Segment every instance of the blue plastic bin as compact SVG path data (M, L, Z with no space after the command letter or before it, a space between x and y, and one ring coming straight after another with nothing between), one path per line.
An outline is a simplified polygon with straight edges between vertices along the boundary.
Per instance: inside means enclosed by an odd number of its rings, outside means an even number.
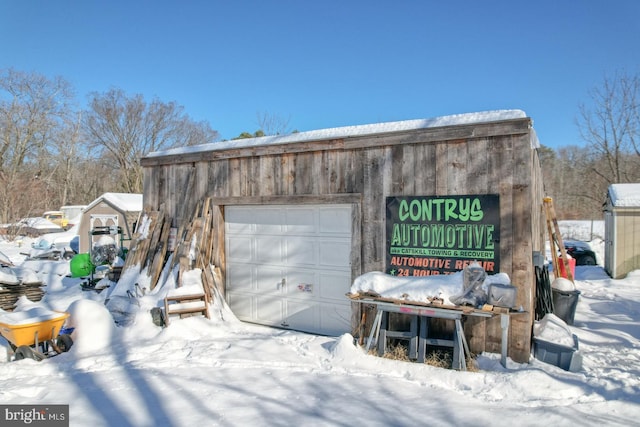
M543 340L537 337L533 337L534 351L534 357L539 360L553 365L565 370L573 372L579 371L582 367L582 356L578 353L579 343L577 336L574 333L573 337L574 341L574 347L570 347L563 345Z

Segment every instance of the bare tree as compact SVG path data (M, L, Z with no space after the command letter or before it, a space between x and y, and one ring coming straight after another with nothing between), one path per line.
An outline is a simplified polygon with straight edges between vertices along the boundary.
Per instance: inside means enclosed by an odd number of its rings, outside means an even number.
M269 113L266 112L262 113L257 113L257 123L259 128L263 133L265 135L282 135L287 134L292 132L289 129L290 117L285 118L277 114Z
M636 75L621 74L611 78L605 78L601 87L590 92L592 103L591 109L583 104L580 108L580 118L578 123L582 137L589 145L593 153L593 163L591 167L597 178L607 186L612 183L630 182L637 181L640 177L640 151L639 146L640 120L638 103L640 91L640 77Z
M122 191L134 193L142 192L142 170L139 163L139 159L150 152L175 147L206 143L215 141L219 135L205 122L194 122L184 113L182 107L173 102L165 103L156 99L148 104L140 94L129 98L121 89L113 89L103 94L95 93L91 94L90 108L84 116L83 125L86 136L97 157L101 157L104 161L112 163L113 171L119 174L119 186Z
M46 180L51 186L51 192L55 194L58 205L75 204L84 204L90 201L80 190L90 175L95 174L95 168L89 175L80 172L78 166L85 161L87 150L81 134L81 113L69 114L68 118L63 122L58 130L52 137L48 145L49 155L46 159L50 161L49 173Z
M0 220L4 222L14 220L28 212L38 209L37 203L45 198L47 194L40 180L41 175L38 168L40 156L45 152L49 140L59 127L70 107L70 102L73 97L70 85L61 78L50 79L35 73L26 73L9 69L0 71Z

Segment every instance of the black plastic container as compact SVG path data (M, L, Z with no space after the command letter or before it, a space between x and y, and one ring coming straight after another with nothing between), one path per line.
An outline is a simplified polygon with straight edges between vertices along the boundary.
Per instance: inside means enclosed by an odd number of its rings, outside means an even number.
M575 313L580 293L580 290L568 291L561 291L556 289L552 289L553 307L553 313L564 321L568 325L573 325L574 321Z

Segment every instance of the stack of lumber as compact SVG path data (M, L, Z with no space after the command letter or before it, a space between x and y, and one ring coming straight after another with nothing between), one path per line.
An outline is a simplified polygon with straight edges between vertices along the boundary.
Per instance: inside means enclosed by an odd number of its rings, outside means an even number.
M37 302L41 300L44 294L43 285L42 283L34 283L32 284L26 284L10 285L4 284L0 285L0 309L7 311L13 311L15 304L21 296L26 296L31 302Z
M214 294L215 280L215 272L210 267L214 241L213 212L210 197L198 202L194 211L189 220L184 222L172 237L171 231L173 219L164 212L164 206L160 206L159 211L144 211L134 234L122 271L123 276L130 268L138 268L140 272L147 268L147 274L150 279L150 288L154 289L158 284L161 274L167 263L171 258L171 269L178 265L178 274L177 287L181 286L184 272L199 267L202 271L202 279L207 301L211 301ZM170 258L169 245L170 238L175 238L173 257Z

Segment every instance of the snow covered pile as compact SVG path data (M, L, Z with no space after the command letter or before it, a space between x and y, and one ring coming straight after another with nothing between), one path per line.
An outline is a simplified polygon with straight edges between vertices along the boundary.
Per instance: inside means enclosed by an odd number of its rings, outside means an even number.
M0 248L14 264L32 268L46 285L46 295L37 305L20 298L15 311L26 311L34 306L69 312L75 344L69 352L38 362L30 359L8 362L0 345L0 400L4 404L39 405L61 404L70 405L70 426L310 425L339 426L491 425L496 427L517 425L536 426L542 422L556 426L634 426L640 418L640 309L640 272L632 272L624 280L611 280L600 266L577 266L575 286L581 293L573 325L567 326L550 316L536 326L536 334L546 340L565 340L571 332L579 338L582 367L575 373L531 357L528 363L516 363L507 358L507 366L500 365L500 354L484 353L476 356L477 370L464 372L373 356L365 353L350 334L333 337L260 326L238 321L223 305L211 311L211 319L199 316L174 321L165 329L154 324L149 311L168 289L149 289L145 271L136 276L122 275L121 301L135 307L131 323L119 327L103 304L108 296L116 296L106 290L101 293L82 291L79 278L69 277L69 261L23 260L18 248L0 240ZM433 289L429 292L402 279L371 273L360 278L352 291L371 290L394 297L424 298L429 295L454 295L462 286L462 277L433 277L422 283ZM134 289L136 282L147 295L131 299L124 291Z
M440 302L444 305L460 305L461 301L467 301L472 305L481 305L486 301L490 286L493 284L510 285L510 279L507 274L503 273L482 276L480 287L480 292L484 294L484 301L481 297L475 300L468 297L469 286L465 284L464 274L468 269L451 274L441 275L406 277L391 276L382 272L372 272L363 274L355 279L350 289L351 295L362 294L374 294L382 297L423 303ZM479 264L473 263L469 267L476 268Z
M71 350L78 356L89 356L101 350L106 349L110 346L116 334L116 326L110 313L102 302L87 300L77 300L72 303L67 310L70 316L67 322L66 326L75 330L71 334L74 344Z
M65 313L53 311L45 307L34 305L24 310L11 312L0 312L0 323L16 326L43 322L66 316Z
M533 335L546 341L573 348L574 344L573 334L567 324L557 316L551 313L548 313L539 321L534 322Z

